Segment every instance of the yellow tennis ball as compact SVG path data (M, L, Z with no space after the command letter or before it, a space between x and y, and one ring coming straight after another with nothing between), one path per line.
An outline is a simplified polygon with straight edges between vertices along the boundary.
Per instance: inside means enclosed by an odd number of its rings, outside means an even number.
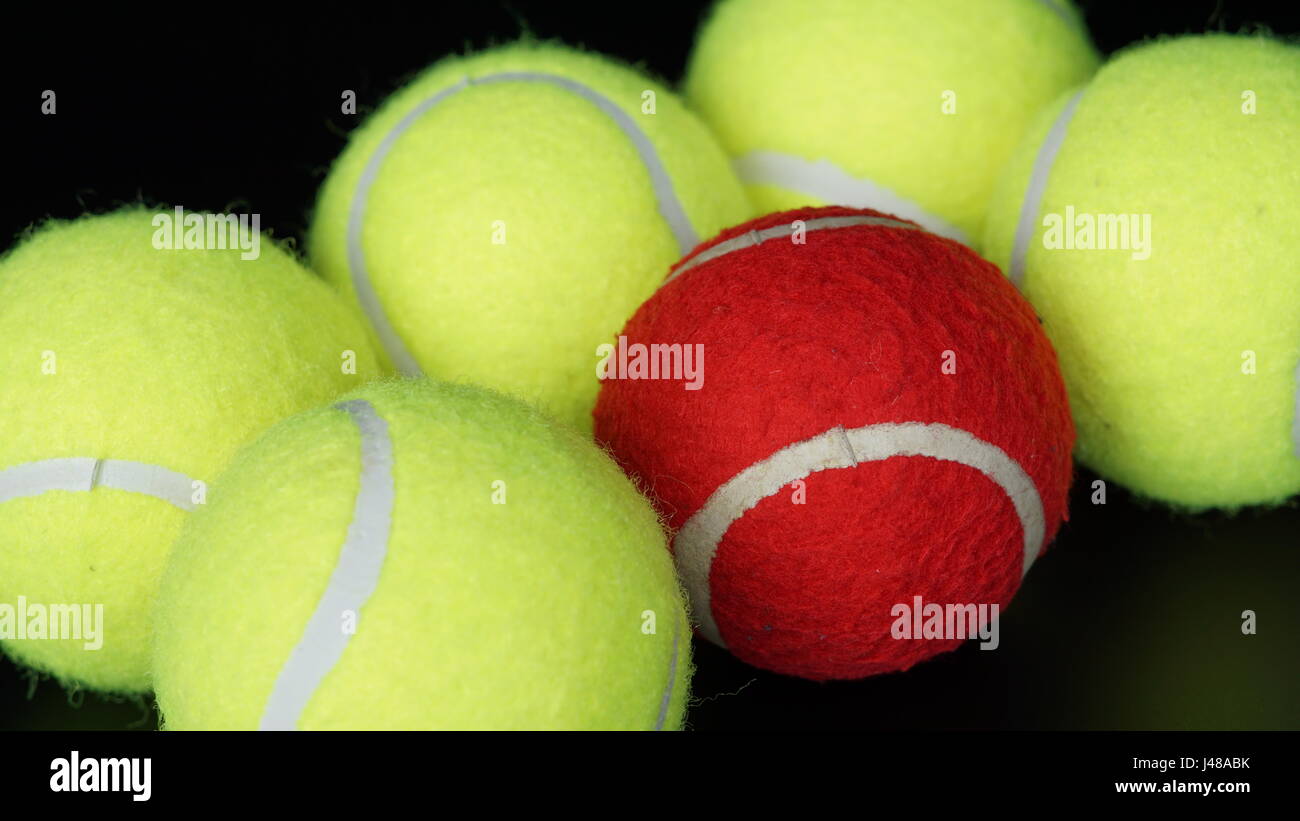
M522 403L485 389L410 380L375 384L277 425L244 451L214 487L211 504L191 518L177 544L159 594L155 689L168 729L525 728L668 729L680 726L688 697L690 630L663 531L650 505L608 457L586 438Z
M1089 78L1099 59L1070 0L779 0L725 0L717 5L701 30L688 67L686 98L718 135L755 202L765 213L819 204L872 208L917 221L932 231L966 242L976 240L997 175L1035 114L1063 91Z
M321 191L310 234L311 257L316 268L358 300L399 371L481 383L538 403L562 419L587 431L598 386L595 349L615 336L639 304L653 293L672 263L705 237L749 217L751 208L720 147L703 125L665 87L612 60L556 45L524 42L471 56L443 59L391 97L355 132Z
M1059 355L1078 429L1077 457L1097 472L1146 496L1187 508L1230 507L1280 501L1300 491L1300 236L1296 228L1300 213L1300 48L1266 37L1215 34L1163 39L1118 54L1083 90L1066 94L1044 113L1006 169L990 212L984 244L986 254L1004 268L1034 304Z
M378 375L378 365L363 324L340 297L269 239L235 250L166 249L171 232L144 209L126 209L112 214L47 224L0 261L0 608L0 641L13 659L78 685L106 691L137 692L149 689L150 608L168 551L188 511L204 506L207 484L245 442L278 419L332 398Z

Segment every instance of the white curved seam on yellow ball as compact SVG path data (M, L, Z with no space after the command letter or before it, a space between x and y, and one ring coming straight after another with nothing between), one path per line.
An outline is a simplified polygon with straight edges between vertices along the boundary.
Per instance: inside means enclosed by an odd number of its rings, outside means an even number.
M963 430L939 423L876 423L848 430L838 426L784 448L742 470L718 488L679 530L674 543L675 559L690 598L700 632L717 646L726 647L711 610L710 570L721 541L733 523L764 499L776 494L791 483L823 470L846 468L899 456L919 456L958 463L979 471L999 486L1010 500L1020 521L1023 539L1022 578L1042 549L1046 530L1042 501L1032 478L1005 451Z
M349 414L360 434L361 472L353 515L339 557L325 589L298 642L285 661L266 703L259 730L296 730L300 718L324 680L341 659L353 633L343 630L344 613L355 613L357 632L366 629L362 610L375 591L387 557L395 496L393 444L386 421L368 401L358 399L340 403L334 407Z
M916 222L931 232L970 245L969 239L964 231L925 209L920 204L870 180L852 175L828 159L810 160L791 154L767 150L754 150L736 158L732 164L741 181L750 185L770 185L816 197L826 204L877 210Z
M1073 29L1083 31L1082 22L1077 15L1072 14L1067 4L1056 0L1038 0L1041 4L1045 6Z
M1295 392L1294 413L1293 428L1292 433L1294 444L1294 452L1297 459L1300 459L1300 362L1297 362L1295 373L1296 388Z
M0 503L13 499L38 496L51 491L86 492L102 487L137 493L155 498L188 512L194 510L195 480L184 474L156 465L124 460L102 459L91 457L69 457L45 460L17 465L0 471Z
M348 266L359 303L372 324L381 343L400 372L409 376L420 376L422 371L391 323L374 289L363 251L361 237L369 192L387 155L398 138L426 112L443 99L466 87L468 81L463 81L442 90L417 106L387 133L367 162L360 177L350 206L346 237Z
M1085 92L1081 89L1067 103L1040 145L1023 198L1019 219L1017 223L1012 251L1008 267L1008 277L1017 288L1022 289L1029 246L1038 233L1038 219L1048 179L1057 156L1064 142L1069 125Z
M658 731L664 729L674 688L679 661L680 626L675 618L672 642L672 653L667 682L661 700L658 715L654 729Z
M593 104L614 122L633 144L650 179L658 208L674 237L682 256L698 245L699 237L690 221L653 143L624 109L592 88L567 77L536 72L503 72L472 78L467 76L455 84L439 91L419 104L387 133L367 162L360 177L351 203L346 236L348 265L359 301L398 370L409 376L421 375L422 371L389 319L374 290L361 241L368 196L384 160L398 139L428 111L449 97L471 86L508 82L534 82L551 84L569 91Z
M828 230L851 227L872 226L920 230L917 225L887 217L871 217L855 215L823 217L780 224L759 230L752 230L711 246L683 263L672 271L665 281L664 285L690 270L734 252L757 246L774 239L790 238L796 231L796 222L801 224L801 230L806 232Z

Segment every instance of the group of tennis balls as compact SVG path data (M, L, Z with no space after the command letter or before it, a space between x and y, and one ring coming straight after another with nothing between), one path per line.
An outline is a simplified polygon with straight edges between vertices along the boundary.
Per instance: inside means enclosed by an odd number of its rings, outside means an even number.
M320 191L304 264L270 241L251 261L235 250L155 250L150 210L130 209L35 228L0 263L0 604L104 604L102 648L75 639L3 640L12 658L74 686L116 693L155 692L168 728L680 728L688 703L693 631L758 667L821 681L903 670L960 642L893 637L894 605L914 602L1005 604L1065 518L1073 454L1103 477L1182 510L1277 503L1300 491L1300 48L1264 35L1181 36L1135 45L1102 65L1077 11L1064 0L725 0L706 16L680 97L627 65L558 44L524 42L440 61L381 105L356 131ZM698 384L688 387L666 359L657 379L625 370L628 344L698 356ZM615 372L596 373L600 346L618 347ZM1063 245L1044 238L1064 218Z

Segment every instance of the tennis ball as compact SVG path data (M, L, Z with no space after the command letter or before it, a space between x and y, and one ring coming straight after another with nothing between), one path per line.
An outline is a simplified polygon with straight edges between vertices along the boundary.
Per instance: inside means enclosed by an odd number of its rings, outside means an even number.
M171 233L162 223L168 215L135 208L41 227L0 261L0 551L0 640L13 659L82 687L119 692L145 691L149 686L150 607L167 553L188 511L204 506L207 485L243 442L286 415L321 403L379 374L364 325L341 298L270 240L259 239L256 250L158 249L154 241Z
M879 209L918 222L930 230L966 242L976 240L998 172L1035 114L1062 91L1088 79L1099 61L1079 16L1068 0L998 0L976 4L959 0L729 0L718 4L698 35L685 84L687 101L717 133L756 205L765 212L810 205L835 204Z
M1118 54L1083 90L1066 95L1046 111L1006 169L991 210L983 247L1032 301L1058 351L1079 431L1079 459L1098 473L1149 498L1187 509L1273 503L1300 492L1300 237L1295 226L1300 213L1300 48L1264 37L1216 34L1160 40Z
M587 431L598 384L590 371L594 349L618 330L674 261L704 237L751 215L751 208L722 151L703 125L664 87L613 60L551 44L524 42L471 56L443 59L389 99L355 133L326 180L309 235L314 267L360 302L387 354L402 373L472 381L514 394Z
M773 214L726 231L681 261L658 292L635 313L619 340L618 362L607 369L595 411L595 435L646 488L676 533L672 547L701 634L754 666L816 680L856 678L908 667L960 643L957 621L940 637L929 627L931 608L971 607L960 621L969 636L993 624L991 605L1005 606L1066 515L1073 430L1055 356L1027 303L997 270L964 246L873 210L822 208ZM695 380L669 378L687 374L688 355Z
M678 728L684 715L690 672L689 635L684 604L655 512L610 459L583 436L517 401L481 388L407 380L373 384L330 405L285 420L244 451L213 488L212 503L189 520L166 571L157 607L156 690L169 729L518 728Z

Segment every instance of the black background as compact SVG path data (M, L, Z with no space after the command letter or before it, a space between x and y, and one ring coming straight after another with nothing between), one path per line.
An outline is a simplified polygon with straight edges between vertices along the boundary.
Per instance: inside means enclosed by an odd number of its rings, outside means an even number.
M0 114L6 158L0 214L0 248L32 224L141 201L196 210L257 212L272 235L301 242L316 190L350 129L403 80L446 53L504 42L526 32L623 57L674 83L680 79L703 4L485 2L425 6L418 17L340 3L338 17L316 8L302 17L274 20L248 6L200 5L203 17L178 17L169 9L148 21L91 21L66 8L57 25L11 26L0 68ZM974 643L909 671L858 682L815 684L755 671L699 641L690 728L701 730L966 728L1143 729L1300 729L1300 506L1188 516L1141 504L1112 486L1105 506L1090 503L1092 474L1078 473L1070 520L1003 617L1000 651L982 653ZM1264 27L1284 35L1300 30L1295 5L1201 0L1164 4L1083 1L1088 25L1104 53L1153 35ZM0 729L153 729L157 721L150 702L65 692L58 683L23 672L0 658ZM338 112L342 90L355 90L362 108L355 118ZM1258 613L1258 636L1242 636L1239 615L1247 608ZM58 92L58 116L39 114L42 90Z

